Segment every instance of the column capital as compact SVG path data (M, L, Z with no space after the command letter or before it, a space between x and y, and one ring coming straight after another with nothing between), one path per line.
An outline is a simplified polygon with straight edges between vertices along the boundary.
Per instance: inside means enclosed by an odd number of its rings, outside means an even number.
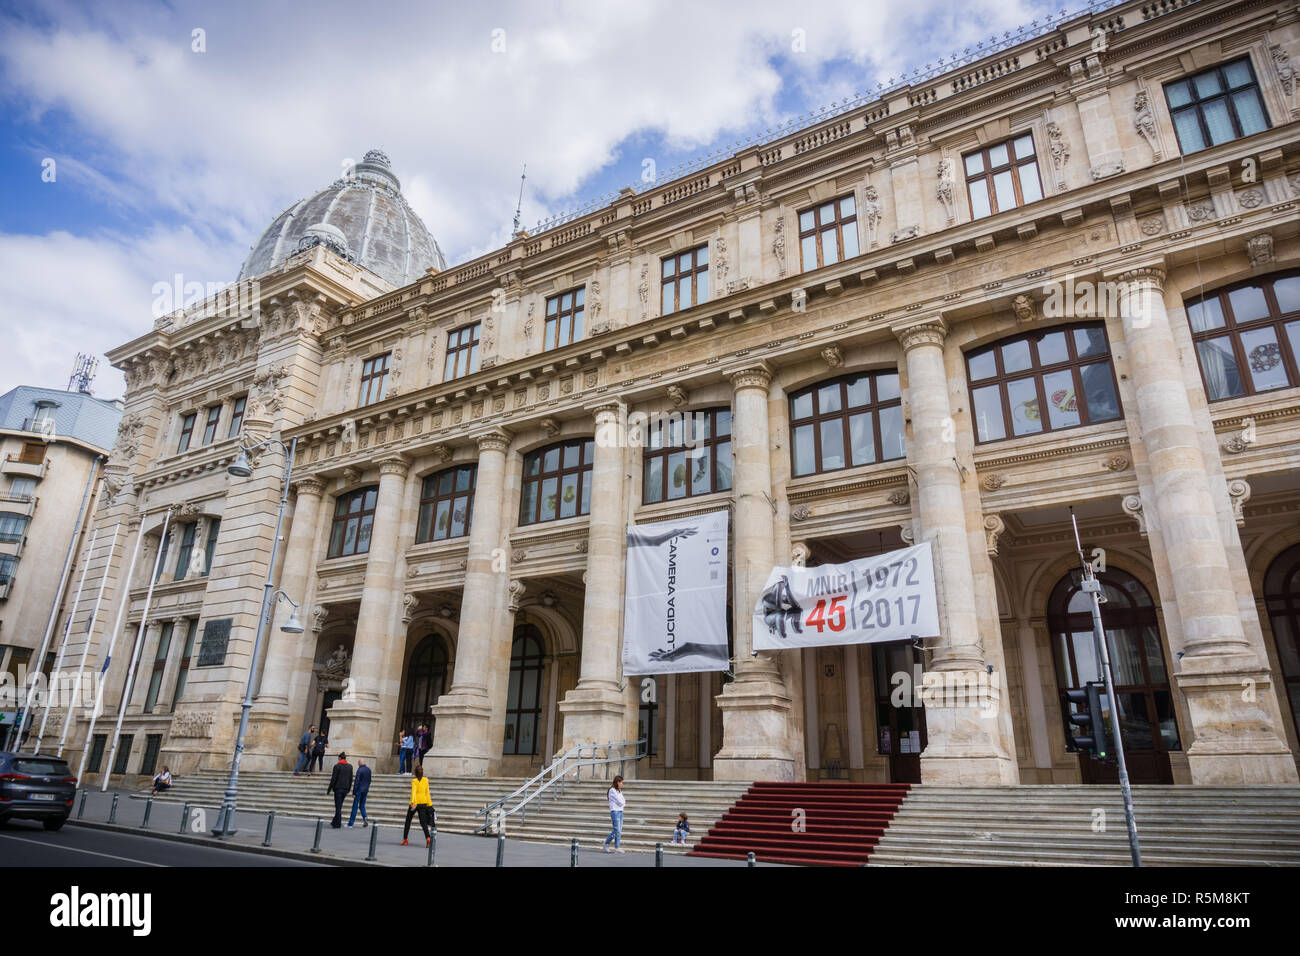
M1136 286L1139 288L1150 287L1163 292L1166 275L1164 268L1157 266L1144 266L1119 273L1117 277L1118 281Z
M771 383L773 375L771 367L765 362L761 362L733 371L729 373L734 391L738 391L748 388L755 388L767 391Z
M472 436L476 442L479 452L488 451L504 451L508 449L513 436L509 430L502 428L496 428Z
M616 419L620 416L626 404L620 397L612 397L586 406L586 410L593 415L598 426L603 418L607 423L612 415Z
M394 454L378 460L379 471L381 476L394 475L404 478L410 471L410 461L404 455Z
M292 483L292 487L300 497L304 495L318 497L322 497L324 492L325 486L324 482L319 478L315 477L306 477L296 480Z
M1166 275L1166 261L1163 255L1152 255L1112 268L1101 270L1101 279L1130 284L1149 283L1162 290Z
M921 346L930 345L942 347L948 330L948 325L941 315L936 314L910 323L892 326L891 330L899 340L905 352Z

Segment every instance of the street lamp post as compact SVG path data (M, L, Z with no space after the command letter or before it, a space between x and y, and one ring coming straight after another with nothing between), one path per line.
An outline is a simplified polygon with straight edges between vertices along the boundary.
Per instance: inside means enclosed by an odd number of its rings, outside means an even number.
M273 582L280 535L296 451L296 438L287 446L278 439L268 438L251 447L241 447L237 457L227 470L233 477L248 478L253 472L246 455L268 445L278 445L285 454L285 460L279 509L255 640L245 696L241 706L241 716L230 775L213 834L218 837L236 834L235 815L239 769L243 751L255 681L259 664L265 627L277 596L283 596L295 608L290 618L281 629L290 633L302 633L303 627L297 615L298 605L282 592L275 592Z

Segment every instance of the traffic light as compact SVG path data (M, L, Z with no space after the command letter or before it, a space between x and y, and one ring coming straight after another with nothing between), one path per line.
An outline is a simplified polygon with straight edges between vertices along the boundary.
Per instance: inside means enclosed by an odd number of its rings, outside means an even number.
M1088 682L1084 688L1066 691L1068 703L1079 709L1069 715L1070 726L1068 733L1070 749L1089 754L1100 761L1110 759L1107 729L1101 700L1102 686L1099 682Z

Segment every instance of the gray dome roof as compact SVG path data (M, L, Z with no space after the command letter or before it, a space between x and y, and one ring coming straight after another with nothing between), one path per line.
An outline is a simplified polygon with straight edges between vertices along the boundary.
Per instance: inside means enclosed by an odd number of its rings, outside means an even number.
M239 279L249 278L271 271L297 252L322 243L334 252L366 268L398 288L418 280L429 268L446 269L445 259L437 243L401 194L399 179L392 173L388 156L380 150L370 150L350 175L296 203L277 217L255 243L241 269Z

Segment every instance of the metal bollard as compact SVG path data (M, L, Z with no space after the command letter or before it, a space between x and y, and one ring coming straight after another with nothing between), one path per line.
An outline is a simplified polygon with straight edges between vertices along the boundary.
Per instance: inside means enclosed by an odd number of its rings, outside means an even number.
M365 860L368 862L374 862L377 858L378 825L371 826L369 852Z
M88 795L88 791L83 789L81 793L81 800L79 806L77 815L78 819L83 818Z
M119 799L119 794L114 794L112 800L109 818L107 822L111 824L115 823Z
M323 829L323 819L318 817L316 824L314 844L310 852L317 853L321 852L320 846Z
M148 828L153 801L152 797L147 798L141 825L142 830Z
M436 848L437 833L436 829L431 831L428 848L426 866L433 867L434 863Z
M663 867L663 846L661 842L657 842L655 845L655 867Z
M185 833L188 827L190 811L190 805L187 801L183 806L181 817L180 827L178 831L180 833Z
M756 867L756 858L754 852L750 851L747 855L747 867Z
M275 816L275 810L270 810L268 815L264 840L261 845L263 847L271 847L272 843L272 833Z
M570 867L573 868L578 866L578 838L571 838L570 855Z
M505 837L504 833L499 833L498 836L495 867L502 867L504 863Z

